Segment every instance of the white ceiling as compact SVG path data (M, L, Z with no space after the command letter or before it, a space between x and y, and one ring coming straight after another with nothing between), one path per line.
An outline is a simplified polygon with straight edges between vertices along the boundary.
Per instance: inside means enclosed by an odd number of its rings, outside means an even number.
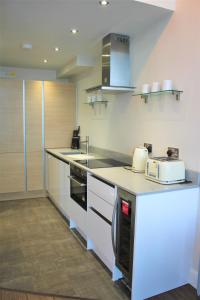
M111 6L105 7L101 7L98 0L0 0L0 66L10 66L14 67L58 69L62 67L77 54L89 52L96 48L103 36L111 32L125 33L133 36L140 31L142 31L167 13L164 9L151 6L136 2L132 0L109 0ZM23 43L30 43L34 46L32 50L25 50L21 47ZM72 27L78 28L80 32L76 37L69 32ZM59 47L62 50L58 52L53 51L55 46ZM43 63L44 58L48 59L48 64Z

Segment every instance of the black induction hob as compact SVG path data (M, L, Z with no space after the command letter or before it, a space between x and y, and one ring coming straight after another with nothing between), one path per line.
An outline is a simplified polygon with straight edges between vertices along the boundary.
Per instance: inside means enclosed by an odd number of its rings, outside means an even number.
M125 166L129 165L122 162L112 159L107 158L105 159L98 159L80 160L74 160L78 163L90 169L102 168L117 167Z

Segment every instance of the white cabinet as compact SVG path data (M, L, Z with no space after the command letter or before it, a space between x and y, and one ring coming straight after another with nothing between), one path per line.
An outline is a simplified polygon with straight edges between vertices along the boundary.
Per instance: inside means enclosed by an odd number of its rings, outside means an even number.
M70 173L70 165L60 160L59 161L59 186L58 201L58 205L61 209L64 214L68 217L69 217L69 209L70 191L70 181L69 177Z
M57 171L56 164L56 158L49 154L47 154L47 158L46 162L47 170L46 175L47 173L47 190L51 199L56 203L57 201L56 189L57 183L57 177L58 179L56 172Z
M199 203L199 188L190 188L192 189L179 190L171 192L146 194L147 195L139 195L136 199L136 208L135 231L132 282L132 300L142 300L167 291L191 282L191 279L194 273L192 259L194 252L197 216Z
M66 217L69 217L69 211L70 189L70 180L69 182L70 169L69 165L67 163L60 160L49 154L47 154L47 190L51 199Z
M88 186L88 190L92 191L94 193L98 196L103 199L107 202L114 206L115 198L115 191L114 186L107 183L102 180L98 179L94 176L90 175L88 175L88 183L87 181Z
M76 228L78 232L82 235L84 239L87 239L87 211L85 210L78 204L72 199L70 197L69 206L70 224L70 228Z
M99 215L97 211L96 211L89 207L88 212L88 235L89 239L92 241L93 246L93 250L104 263L110 270L112 272L113 272L115 264L115 260L112 246L111 235L111 223L109 223Z
M87 228L87 236L89 240L93 250L109 269L113 272L115 265L115 261L114 254L112 246L111 230L113 207L115 199L115 191L114 187L96 178L91 175L88 175L88 193L87 197L88 205Z

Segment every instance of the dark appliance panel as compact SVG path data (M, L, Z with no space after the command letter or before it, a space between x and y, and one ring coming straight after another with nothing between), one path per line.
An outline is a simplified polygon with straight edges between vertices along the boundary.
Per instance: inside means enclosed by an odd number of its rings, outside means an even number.
M113 246L115 255L116 265L123 274L130 288L132 284L132 273L133 261L134 241L135 217L136 201L136 197L132 194L118 188L118 193L113 215L113 222L112 234Z
M80 126L77 126L75 130L73 130L73 134L71 144L71 148L74 149L79 149L80 147L80 135L79 137L80 130Z
M99 168L103 168L118 167L127 166L128 164L112 159L108 158L104 158L102 159L98 159L80 160L76 160L76 162L88 168L92 169Z
M73 200L85 210L87 210L87 172L79 167L76 166L72 164L70 166L70 195Z

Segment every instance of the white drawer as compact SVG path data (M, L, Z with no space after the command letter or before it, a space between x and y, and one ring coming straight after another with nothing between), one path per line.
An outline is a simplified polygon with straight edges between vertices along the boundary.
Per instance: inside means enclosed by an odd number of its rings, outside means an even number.
M85 239L87 235L87 212L72 199L70 197L69 202L69 207L68 209L69 213L70 221L73 221L76 225L78 230L82 234Z
M112 205L105 201L101 198L97 196L97 195L90 191L88 191L87 199L88 203L88 208L91 207L95 209L107 219L110 221L112 221L113 207Z
M93 243L93 250L97 255L111 271L113 271L115 264L115 259L113 250L112 246L111 231L111 225L106 222L93 211L90 209L88 209L88 221L87 219L88 225L88 231L87 229L88 235L88 239L92 241Z
M115 191L114 186L112 186L98 179L91 175L88 175L87 186L89 191L91 191L109 203L114 206L115 198Z

